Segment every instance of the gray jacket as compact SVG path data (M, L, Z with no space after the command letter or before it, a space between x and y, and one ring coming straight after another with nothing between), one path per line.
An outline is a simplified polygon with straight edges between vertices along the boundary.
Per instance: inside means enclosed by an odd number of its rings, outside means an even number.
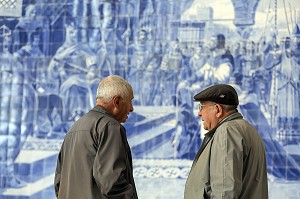
M204 149L199 151L195 158L185 186L184 199L202 199L206 198L223 199L268 199L268 193L266 158L264 144L256 129L245 120L243 118L241 114L237 112L227 117L216 127L207 133L212 136L211 137Z
M73 125L66 135L58 156L54 183L56 196L60 199L96 199L108 198L137 199L137 194L133 177L131 152L127 141L125 128L112 117L105 109L100 106L96 106L77 121Z

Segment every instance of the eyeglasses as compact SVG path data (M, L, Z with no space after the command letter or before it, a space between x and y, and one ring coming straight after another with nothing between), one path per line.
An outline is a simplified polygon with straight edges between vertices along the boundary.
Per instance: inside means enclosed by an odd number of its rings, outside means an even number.
M206 104L208 105L199 104L198 107L199 105L198 109L199 111L203 110L204 107L208 107L216 105L217 104Z

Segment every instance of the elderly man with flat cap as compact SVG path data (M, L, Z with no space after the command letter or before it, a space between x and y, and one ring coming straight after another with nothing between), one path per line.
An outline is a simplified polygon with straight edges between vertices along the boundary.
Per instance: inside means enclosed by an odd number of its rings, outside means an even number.
M184 199L201 199L212 198L217 199L221 198L232 199L268 199L268 188L266 158L264 143L255 128L244 119L237 109L239 102L237 92L232 86L224 84L219 84L210 87L195 95L194 100L200 102L199 110L198 114L202 119L204 129L208 131L205 135L203 142L195 158L190 172L186 182L184 194Z

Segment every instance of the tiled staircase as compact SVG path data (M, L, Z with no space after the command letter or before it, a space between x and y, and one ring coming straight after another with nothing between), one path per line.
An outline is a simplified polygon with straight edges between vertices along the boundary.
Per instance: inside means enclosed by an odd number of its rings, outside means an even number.
M2 190L0 199L54 199L55 197L53 189L54 174L56 163L57 154L61 144L63 140L41 140L36 138L28 137L28 138L15 162L15 169L18 178L27 183L25 187L19 188L7 188Z
M132 150L132 154L133 158L149 158L154 151L167 145L171 143L171 137L176 125L174 107L140 107L135 111L138 113L133 113L131 118L129 118L125 125L127 132L127 136ZM164 154L165 150L161 152L162 157L167 158L171 154ZM153 157L158 158L157 155Z
M62 143L62 139L43 139L28 137L22 149L15 162L15 169L18 177L23 181L27 183L25 187L19 188L10 188L0 189L0 199L54 199L55 197L53 184L57 155ZM132 149L132 154L134 159L141 158L150 158L160 156L162 158L170 156L172 151L170 143L170 138L175 126L175 113L173 107L135 107L135 112L132 113L125 125L129 142Z

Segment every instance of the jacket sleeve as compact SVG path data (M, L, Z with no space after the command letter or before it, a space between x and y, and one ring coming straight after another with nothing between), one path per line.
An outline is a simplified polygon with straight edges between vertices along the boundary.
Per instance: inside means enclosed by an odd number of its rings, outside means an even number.
M243 140L236 129L230 127L225 125L220 127L219 127L216 132L211 151L210 168L210 178L211 194L211 198L224 198L237 199L240 194L242 187L243 163Z
M93 167L93 175L95 180L103 195L107 197L120 198L133 198L133 188L132 186L125 177L125 170L129 168L127 168L128 163L127 156L123 142L121 133L126 133L121 131L121 126L116 124L114 125L108 125L104 131L100 133L99 140L99 145L95 159Z

